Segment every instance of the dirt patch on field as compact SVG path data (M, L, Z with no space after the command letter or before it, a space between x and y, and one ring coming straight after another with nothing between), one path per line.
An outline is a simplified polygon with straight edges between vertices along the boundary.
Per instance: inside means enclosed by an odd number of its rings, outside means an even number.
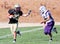
M37 23L41 22L42 19L40 15L39 14L39 8L41 4L45 4L48 9L51 10L51 13L54 18L56 22L60 22L60 18L59 20L60 16L60 0L56 1L58 0L0 0L0 22L7 22L8 20L8 16L7 18L8 14L8 9L12 8L14 4L15 4L19 3L21 7L23 12L26 13L27 13L27 12L30 8L32 11L31 15L30 15L27 17L20 17L19 22L32 22L36 23L37 21Z

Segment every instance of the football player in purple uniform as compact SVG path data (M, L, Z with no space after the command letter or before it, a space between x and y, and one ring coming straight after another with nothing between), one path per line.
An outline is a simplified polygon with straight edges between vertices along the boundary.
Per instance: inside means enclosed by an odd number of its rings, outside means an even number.
M52 39L52 33L51 33L54 26L54 22L55 24L53 17L51 15L50 11L45 8L47 7L42 5L39 9L42 17L43 18L43 22L42 20L41 24L44 23L44 31L45 35L49 35L50 39L51 41ZM56 30L55 28L55 32L58 32Z

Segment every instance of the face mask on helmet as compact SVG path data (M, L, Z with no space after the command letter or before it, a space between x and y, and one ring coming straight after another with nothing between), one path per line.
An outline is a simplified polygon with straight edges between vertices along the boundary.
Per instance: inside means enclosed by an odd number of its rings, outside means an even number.
M46 11L46 7L45 6L41 6L39 9L41 13L44 13Z
M14 6L15 10L19 11L21 8L19 4L17 4Z

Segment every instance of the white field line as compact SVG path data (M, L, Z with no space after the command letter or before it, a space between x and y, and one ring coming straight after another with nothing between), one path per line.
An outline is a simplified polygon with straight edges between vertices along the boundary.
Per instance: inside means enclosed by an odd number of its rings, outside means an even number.
M21 34L30 32L34 32L42 29L44 28L35 28L35 29L24 31L21 32ZM8 34L6 35L0 36L0 39L6 38L10 36L12 36L12 34Z

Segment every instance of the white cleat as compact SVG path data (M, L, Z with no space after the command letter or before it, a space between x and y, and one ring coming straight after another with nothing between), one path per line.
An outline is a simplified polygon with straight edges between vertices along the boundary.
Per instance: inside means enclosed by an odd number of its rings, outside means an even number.
M49 40L49 42L52 42L52 40Z
M49 40L48 44L51 44L52 40Z
M13 43L16 43L16 41L13 41Z

